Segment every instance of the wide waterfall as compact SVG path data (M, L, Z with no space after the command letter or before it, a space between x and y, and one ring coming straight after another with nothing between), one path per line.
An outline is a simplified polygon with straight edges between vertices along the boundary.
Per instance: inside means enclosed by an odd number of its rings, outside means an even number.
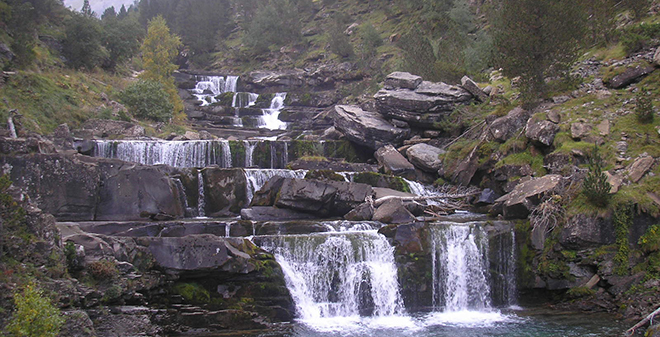
M237 83L239 76L227 76L226 78L221 76L198 76L196 87L192 89L193 95L197 97L202 103L201 105L204 106L217 102L215 97L223 93L230 92L236 92Z
M217 164L221 164L225 167L231 167L231 154L229 151L229 145L227 141L95 141L95 147L92 155L97 157L114 158L126 161L138 163L146 165L156 165L163 164L178 167L204 167ZM229 163L225 162L229 157Z
M373 230L361 232L337 232L328 234L280 236L268 240L262 244L274 253L284 272L287 285L294 299L300 318L306 320L339 317L372 316L388 316L404 314L403 303L400 295L393 248L384 237Z

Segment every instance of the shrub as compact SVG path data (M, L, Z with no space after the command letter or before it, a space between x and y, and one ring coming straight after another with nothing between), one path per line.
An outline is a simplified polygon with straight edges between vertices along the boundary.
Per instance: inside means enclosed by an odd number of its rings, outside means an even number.
M120 93L120 99L128 108L136 118L144 118L156 121L168 121L172 116L174 106L170 103L168 94L164 89L163 85L158 82L146 80L141 80L132 84Z
M653 122L654 116L653 106L651 96L648 91L643 88L636 94L636 101L635 112L637 119L640 123L649 123Z
M647 232L639 239L638 243L643 251L649 253L654 252L660 250L660 225L655 225L648 228Z
M589 171L583 183L583 191L589 202L598 207L605 207L609 203L611 186L607 181L607 176L602 171L603 165L602 160L598 151L598 147L594 147L592 154L589 158Z
M628 237L629 235L629 230L633 221L634 204L626 204L618 207L613 214L613 224L615 229L616 237L617 252L614 257L615 267L615 273L618 275L628 275L630 250Z
M93 262L88 265L88 269L90 273L95 279L100 280L107 280L115 278L118 274L115 263L110 260L98 260L100 261Z
M353 47L350 42L349 38L344 32L342 23L336 20L328 32L328 38L330 50L335 54L343 58L349 58L354 56L354 51Z
M14 298L14 302L16 309L12 316L6 329L12 336L42 336L46 337L58 335L61 327L64 323L64 319L61 315L59 309L54 306L48 299L43 296L42 291L33 284L27 284L22 292L15 293Z

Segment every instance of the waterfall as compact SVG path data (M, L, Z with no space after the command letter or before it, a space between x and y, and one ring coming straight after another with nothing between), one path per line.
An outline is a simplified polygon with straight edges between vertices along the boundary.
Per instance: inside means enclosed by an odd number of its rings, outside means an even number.
M201 170L199 171L198 172L198 217L205 217L205 193L203 175Z
M512 227L510 231L496 236L490 240L491 250L491 270L492 278L491 282L492 296L494 304L511 307L517 305L516 276L516 254L515 231Z
M284 141L283 144L282 163L282 167L286 167L289 161L289 155L288 157L289 152L288 147L288 142Z
M286 130L287 124L279 120L278 118L281 110L284 106L284 101L286 97L286 93L277 93L273 98L270 105L269 109L262 109L263 115L259 119L259 128L266 128L272 130Z
M277 157L277 153L276 149L275 142L270 142L270 167L271 169L275 169L275 158Z
M148 165L156 165L163 164L178 167L204 167L215 164L217 161L216 157L218 150L217 142L207 141L95 141L94 156L100 157L113 158Z
M453 312L471 310L483 311L491 308L490 287L487 273L489 269L488 254L488 235L478 224L472 223L466 225L444 222L431 227L431 233L433 252L432 263L433 285L433 303L436 308L442 307L445 312Z
M10 115L7 120L8 128L10 133L10 137L14 139L18 138L15 126L13 119L12 112L10 112Z
M232 107L237 108L242 108L249 107L255 105L256 102L259 96L258 94L254 93L240 92L236 92L233 98L232 105Z
M287 178L292 178L303 179L307 173L307 170L298 170L276 169L245 169L244 171L247 181L246 192L248 204L251 202L255 192L260 190L268 181L275 176L281 176Z
M239 76L227 76L227 78L220 76L198 76L196 86L192 91L194 96L195 96L203 103L200 105L205 106L217 102L215 97L223 93L230 92L236 92L237 83Z
M232 166L231 147L230 149L229 141L222 141L220 142L222 149L222 160L221 165L224 168L231 168Z
M262 244L266 249L272 251L282 268L285 275L285 280L293 298L299 315L304 320L313 320L322 318L362 316L366 315L379 316L391 316L403 313L403 302L400 295L394 258L394 250L384 237L373 230L363 232L353 232L310 235L295 235L266 238Z
M253 153L257 145L257 143L255 142L251 142L247 140L244 140L243 142L245 149L245 167L248 168L254 166L253 157Z
M231 223L229 222L228 221L225 225L225 237L227 238L231 237Z

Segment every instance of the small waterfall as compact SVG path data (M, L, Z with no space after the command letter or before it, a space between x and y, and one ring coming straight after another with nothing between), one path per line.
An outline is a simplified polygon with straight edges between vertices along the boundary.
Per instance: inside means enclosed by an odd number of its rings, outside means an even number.
M491 239L491 270L492 278L491 282L492 296L494 304L511 307L517 305L516 266L516 255L515 230L512 229L508 232L502 233Z
M394 258L394 250L385 237L374 231L360 232L334 233L327 235L283 236L264 239L262 246L273 253L282 267L287 285L295 302L299 316L304 320L313 320L323 318L361 316L370 315L379 317L403 314L403 302L400 295Z
M253 158L253 154L257 144L256 142L251 142L247 140L244 140L243 142L245 149L245 167L248 168L254 166Z
M270 142L270 167L271 169L275 169L275 159L277 156L277 150L275 144L275 142Z
M307 170L297 170L275 169L246 169L244 170L247 181L246 192L248 204L251 202L255 192L261 189L269 180L275 176L281 176L287 178L294 178L303 179L307 173Z
M205 193L203 175L201 169L198 173L198 217L204 217L206 216L205 211Z
M259 94L253 93L242 92L238 92L234 95L232 103L232 107L237 108L242 108L249 107L255 105L256 102L259 96Z
M263 115L259 119L259 128L266 128L272 130L286 130L287 124L279 120L278 118L281 110L284 106L284 101L286 97L286 93L277 93L273 98L270 105L269 109L262 109Z
M186 213L186 216L190 216L191 210L189 206L185 191L185 189L182 182L179 178L173 178L174 183L179 194L179 199L180 203L184 206L184 209Z
M225 237L227 238L231 237L231 223L229 222L227 222L225 226Z
M207 141L95 141L94 156L98 157L113 158L148 165L156 165L163 164L178 167L204 167L215 164L217 160L216 157L218 150L217 142Z
M10 137L14 139L18 138L15 126L13 119L12 112L10 112L10 115L7 120L8 128L10 133Z
M491 305L489 280L487 273L489 269L488 254L488 236L479 224L471 224L467 225L450 223L442 223L431 227L431 233L433 252L432 264L433 278L433 303L435 308L443 308L445 312L453 312L469 310L485 310L490 309Z
M202 102L202 107L217 102L215 97L223 93L230 92L236 92L237 83L239 76L227 76L227 78L220 76L197 76L197 83L195 88L191 90L196 97Z
M286 167L289 161L289 159L288 152L289 154L288 146L288 142L284 141L283 144L282 163L282 167Z
M222 141L220 142L222 149L222 164L221 162L223 168L231 168L232 166L232 162L231 149L229 143L229 141Z

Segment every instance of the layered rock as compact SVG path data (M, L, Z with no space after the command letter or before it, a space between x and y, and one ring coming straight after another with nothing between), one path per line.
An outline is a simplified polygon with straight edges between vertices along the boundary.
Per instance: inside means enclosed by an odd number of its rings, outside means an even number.
M526 125L529 118L529 113L521 108L515 108L505 116L495 119L489 126L491 136L498 142L504 142L519 133Z
M442 168L442 161L439 157L445 153L445 151L439 148L423 143L414 145L407 149L406 154L411 163L417 167L425 171L435 173Z
M400 153L391 145L387 145L376 150L375 156L379 164L383 169L386 174L399 175L404 175L414 174L415 167Z
M386 144L401 144L404 138L408 136L409 130L396 127L391 124L384 119L378 113L365 111L356 106L336 105L334 111L334 124L335 128L344 134L346 138L355 143L375 150Z
M531 212L533 208L541 199L545 194L550 193L560 182L563 176L557 175L547 175L540 178L535 178L516 185L513 191L497 199L496 202L503 205L503 213L506 218L526 218Z

